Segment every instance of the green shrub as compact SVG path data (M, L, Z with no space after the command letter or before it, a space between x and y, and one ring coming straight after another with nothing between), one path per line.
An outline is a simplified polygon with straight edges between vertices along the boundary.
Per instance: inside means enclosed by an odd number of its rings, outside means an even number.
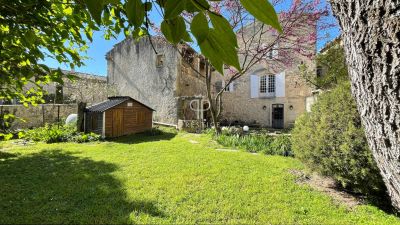
M79 143L93 141L97 141L101 139L101 136L93 133L87 134L77 132L75 126L71 125L47 124L43 127L36 128L26 131L21 137L26 140L38 142L54 143L61 142L77 142Z
M276 155L293 156L292 150L291 147L291 140L290 136L286 135L279 135L275 137L274 138L272 142L269 147L270 148L265 149L264 153L267 154L272 155Z
M258 133L256 134L242 134L241 129L233 128L227 128L222 130L222 133L219 135L213 135L213 138L220 144L227 147L242 149L252 153L259 152L270 155L284 155L286 156L291 155L291 143L290 138L286 135L279 135L275 137L265 134Z
M101 140L101 135L100 135L93 133L77 133L76 135L72 137L69 141L73 141L79 143L90 142L97 141Z
M347 82L330 91L326 92L320 95L317 103L312 108L312 112L299 117L292 133L292 141L294 153L298 158L307 164L310 168L332 177L344 187L360 193L368 194L385 190L379 172L372 155L368 147L364 132L356 106L350 92L350 86Z

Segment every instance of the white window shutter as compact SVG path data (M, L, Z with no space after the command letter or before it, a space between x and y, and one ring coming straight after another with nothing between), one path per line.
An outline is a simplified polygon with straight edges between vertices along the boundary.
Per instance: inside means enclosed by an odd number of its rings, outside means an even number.
M276 97L285 97L285 72L282 72L278 74L277 73L275 78L276 86Z
M250 75L250 90L251 98L258 98L259 96L259 77L256 75Z

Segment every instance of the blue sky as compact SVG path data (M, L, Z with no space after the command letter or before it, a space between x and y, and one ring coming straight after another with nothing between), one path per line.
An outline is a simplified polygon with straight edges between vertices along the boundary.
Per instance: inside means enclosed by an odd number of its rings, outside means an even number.
M103 76L107 76L107 63L105 59L105 54L113 48L113 46L121 41L125 38L123 34L119 35L118 39L105 40L103 36L102 32L96 32L93 36L93 42L89 44L89 48L85 55L90 58L84 61L85 65L79 68L75 68L75 71L94 74ZM323 31L323 33L319 32L318 36L324 36L328 33L328 37L320 40L317 43L317 48L318 50L322 47L328 42L338 36L340 32L338 27L334 27ZM50 58L46 58L44 63L52 68L56 68L69 69L69 67L65 65L59 64L57 61ZM288 1L276 9L278 11L284 10L285 8L290 6L290 0L286 0ZM332 16L327 17L328 22L336 22L336 19ZM158 15L150 15L150 17L157 17L158 21ZM323 2L322 1L322 7L327 3Z

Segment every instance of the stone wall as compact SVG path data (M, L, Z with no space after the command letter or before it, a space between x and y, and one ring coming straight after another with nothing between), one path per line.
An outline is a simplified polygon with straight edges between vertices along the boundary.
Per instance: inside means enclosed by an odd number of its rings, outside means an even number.
M114 87L107 84L107 78L103 76L63 70L64 75L71 74L77 77L73 80L71 80L66 77L63 78L62 93L57 93L57 86L60 86L60 84L53 82L43 85L43 88L45 92L45 96L46 104L67 104L71 103L84 102L90 105L98 103L108 99L106 97L117 95ZM63 97L61 102L56 101L56 95L58 94L62 95ZM27 90L35 86L29 82L25 87L26 91Z
M152 38L152 42L157 53L154 50L148 38L143 38L137 42L129 38L116 45L106 56L108 63L108 67L107 71L109 84L114 86L118 92L118 95L125 96L129 96L155 109L154 116L154 120L160 122L173 124L177 124L177 108L176 83L178 71L179 54L173 46L166 43L162 38ZM161 60L161 65L157 63Z
M96 76L88 74L79 73L75 73L78 77L77 79L72 81L70 80L65 80L63 87L63 95L67 97L71 100L77 102L84 102L90 105L98 103L107 100L107 97L116 95L115 89L111 86L107 84L107 77Z
M12 124L11 129L21 129L37 127L43 126L46 123L56 123L60 118L60 121L64 121L68 115L77 113L77 104L44 104L42 105L25 107L22 105L0 105L0 113L10 113L16 116L17 118Z

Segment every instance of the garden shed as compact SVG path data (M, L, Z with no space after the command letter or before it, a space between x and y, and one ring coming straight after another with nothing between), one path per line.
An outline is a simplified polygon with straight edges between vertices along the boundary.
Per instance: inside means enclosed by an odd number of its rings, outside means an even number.
M116 96L114 97L109 97L107 101L102 102L86 108L84 116L84 128L85 132L93 132L101 135L104 137L115 137L142 132L152 128L152 115L154 110L148 106L130 97L124 96Z

